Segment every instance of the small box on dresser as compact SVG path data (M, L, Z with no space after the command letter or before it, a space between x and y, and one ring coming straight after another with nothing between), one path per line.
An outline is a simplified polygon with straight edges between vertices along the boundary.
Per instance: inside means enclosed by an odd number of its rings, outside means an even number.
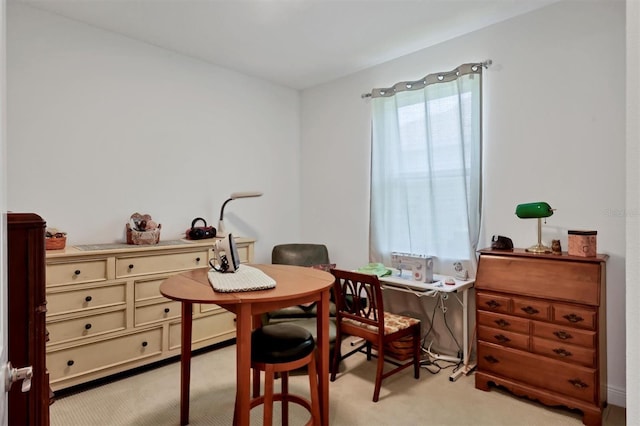
M593 257L529 253L521 249L506 251L486 249L481 251L476 280L476 316L478 332L476 388L488 391L490 383L505 387L516 395L525 396L551 406L562 405L583 412L583 424L600 426L607 396L606 346L606 267L607 255L597 255Z

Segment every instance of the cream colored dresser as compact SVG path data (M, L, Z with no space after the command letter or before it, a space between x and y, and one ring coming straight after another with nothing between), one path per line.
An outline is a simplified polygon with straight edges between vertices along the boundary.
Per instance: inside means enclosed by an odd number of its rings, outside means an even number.
M169 276L187 270L206 267L213 256L213 240L190 241L178 240L151 246L104 245L69 247L62 250L46 251L46 288L47 308L46 325L49 335L46 360L51 387L55 391L165 359L180 354L181 316L181 303L163 297L159 291L160 283ZM193 350L235 338L235 315L215 305L193 305ZM244 263L253 261L254 240L236 238L240 259Z
M606 288L605 283L607 254L586 258L566 255L530 254L521 249L511 251L481 250L475 284L476 292L478 343L477 354L476 388L488 391L490 382L505 387L517 395L530 397L548 405L562 405L583 411L583 424L600 426L607 396L606 329ZM531 419L522 419L526 424Z

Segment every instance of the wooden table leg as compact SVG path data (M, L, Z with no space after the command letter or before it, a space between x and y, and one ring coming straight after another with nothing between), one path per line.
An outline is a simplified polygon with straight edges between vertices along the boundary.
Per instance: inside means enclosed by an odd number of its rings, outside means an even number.
M318 361L318 379L321 415L321 424L325 426L329 424L329 290L323 292L319 303L318 304L316 325L317 323L318 351L319 356Z
M192 329L192 302L182 301L182 311L181 332L182 336L181 349L181 384L180 407L180 425L187 425L189 422L189 409L190 387L190 369L191 351Z
M245 426L250 424L250 400L251 344L252 321L251 310L251 305L248 303L241 303L237 305L236 354L237 362L236 383L236 403L234 420L237 426Z

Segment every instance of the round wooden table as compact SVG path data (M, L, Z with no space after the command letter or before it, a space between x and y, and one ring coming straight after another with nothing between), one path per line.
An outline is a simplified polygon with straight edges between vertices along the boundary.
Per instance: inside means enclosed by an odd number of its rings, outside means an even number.
M235 416L237 426L250 424L251 336L254 323L258 325L260 314L284 307L313 302L317 302L317 330L319 390L322 425L328 425L329 381L329 292L334 280L330 273L308 267L268 264L249 265L259 269L276 280L276 288L267 290L227 293L222 293L214 291L208 280L208 268L193 270L169 277L160 285L160 291L165 297L182 302L181 370L180 417L181 425L189 424L189 399L192 321L192 303L216 304L236 314L236 338L237 380Z

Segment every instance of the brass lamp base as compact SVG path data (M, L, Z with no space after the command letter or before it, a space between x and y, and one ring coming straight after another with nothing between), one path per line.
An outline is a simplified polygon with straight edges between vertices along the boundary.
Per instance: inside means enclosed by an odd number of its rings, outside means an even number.
M542 245L543 244L537 244L525 249L528 252L541 254L542 253L552 253L552 249L550 247Z
M541 229L542 225L541 218L537 218L538 222L537 226L538 238L538 242L537 244L526 249L525 250L525 251L533 253L552 253L552 249L549 247L543 245L541 241L542 231Z

